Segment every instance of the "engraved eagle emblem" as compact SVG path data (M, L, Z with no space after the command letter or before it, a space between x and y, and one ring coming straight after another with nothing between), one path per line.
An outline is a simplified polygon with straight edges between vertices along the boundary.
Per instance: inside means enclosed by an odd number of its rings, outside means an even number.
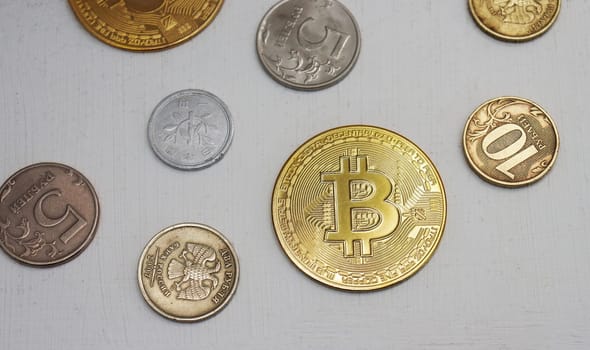
M216 255L216 251L212 248L204 245L193 243L187 243L185 247L178 257L182 260L174 259L169 262L167 273L169 280L181 279L173 284L178 292L177 299L198 301L207 298L220 282L214 274L221 270L221 264Z
M500 10L500 14L504 17L504 23L523 24L527 24L533 22L537 16L541 15L543 8L539 0L493 0L493 5L497 6Z

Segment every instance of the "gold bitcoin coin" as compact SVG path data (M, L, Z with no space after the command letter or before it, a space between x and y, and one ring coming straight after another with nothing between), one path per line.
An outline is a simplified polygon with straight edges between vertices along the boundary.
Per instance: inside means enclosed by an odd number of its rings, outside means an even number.
M218 231L204 225L187 223L170 227L157 234L147 245L140 259L138 271L139 286L145 299L152 308L161 315L173 320L187 322L202 320L219 312L230 300L236 289L239 276L239 269L237 256L232 246Z
M553 24L559 15L561 0L469 0L469 4L470 10L475 21L484 31L493 36L500 39L510 41L524 41L533 39L545 33Z
M555 125L549 114L538 105L531 101L517 97L501 97L489 101L480 106L470 117L465 128L463 138L464 151L471 167L485 180L493 184L508 187L519 187L538 181L551 169L556 159L559 148L559 136Z
M195 36L211 23L223 4L223 0L68 0L73 10L80 21L87 30L98 39L112 46L133 51L144 51L164 49L181 43Z
M389 286L409 278L428 262L439 244L445 227L447 206L443 183L433 163L421 149L404 137L386 129L369 126L345 126L322 133L312 138L295 151L283 167L275 185L272 200L272 213L275 230L282 248L293 263L311 278L330 286L347 290L373 290Z

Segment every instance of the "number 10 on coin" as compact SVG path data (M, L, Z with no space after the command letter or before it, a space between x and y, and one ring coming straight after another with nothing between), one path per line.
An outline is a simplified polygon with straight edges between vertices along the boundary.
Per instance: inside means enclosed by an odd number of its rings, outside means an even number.
M475 111L468 120L464 133L463 141L465 153L472 168L484 179L493 184L508 187L517 187L526 185L539 180L550 170L555 161L559 146L559 137L554 123L550 117L541 107L530 101L515 97L503 97L486 102Z

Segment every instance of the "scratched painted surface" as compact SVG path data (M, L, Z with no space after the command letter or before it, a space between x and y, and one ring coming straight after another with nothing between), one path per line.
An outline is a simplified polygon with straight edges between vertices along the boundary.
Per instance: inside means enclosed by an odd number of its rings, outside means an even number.
M261 69L254 47L258 22L275 0L227 1L215 22L199 36L174 50L138 55L111 48L91 37L76 20L65 1L0 1L0 177L4 179L22 166L41 161L56 161L73 165L92 181L101 199L102 217L95 241L80 257L65 265L48 270L21 266L0 253L0 349L81 349L230 348L251 349L587 349L590 345L590 238L587 227L590 168L586 142L589 130L587 81L590 76L590 36L586 35L590 1L565 0L558 23L542 38L520 45L499 42L483 34L471 20L465 0L344 1L362 27L363 46L359 62L349 76L334 88L314 93L293 92L277 84ZM440 247L427 267L405 283L379 292L364 294L345 293L323 287L303 275L285 258L273 233L270 215L270 197L276 174L289 154L307 138L331 127L354 123L374 124L397 131L418 143L433 159L445 181L449 203L449 221ZM198 221L214 226L230 238L239 255L242 271L236 296L220 315L203 323L183 325L167 321L149 309L141 297L136 280L137 261L146 242L160 229L181 221ZM484 183L470 170L463 157L460 140L466 118L483 101L506 93L537 100L553 117L562 136L562 149L553 172L534 186L518 190L504 190ZM188 88L206 89L222 98L233 112L236 130L233 147L219 164L200 172L179 172L161 163L149 148L146 135L148 117L157 103L171 92Z

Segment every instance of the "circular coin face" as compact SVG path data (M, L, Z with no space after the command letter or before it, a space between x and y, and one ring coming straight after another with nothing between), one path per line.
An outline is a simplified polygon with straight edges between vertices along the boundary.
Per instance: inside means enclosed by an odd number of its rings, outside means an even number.
M163 316L173 320L187 322L202 320L219 312L229 301L233 295L238 284L239 270L237 255L228 241L217 231L207 226L196 224L180 224L165 229L156 235L148 244L141 255L138 272L139 286L146 301L154 310Z
M80 173L74 169L65 165L54 163L38 163L22 169L8 179L0 188L0 245L5 252L20 262L36 266L50 266L66 262L81 253L90 243L94 237L99 219L99 205L98 198L90 182Z
M489 101L480 106L470 117L465 128L463 138L464 151L471 167L485 180L493 184L508 187L519 187L538 181L551 169L557 157L559 146L559 136L555 125L549 114L538 105L531 101L516 97L501 97Z
M148 137L152 148L158 157L170 166L184 170L199 169L207 167L221 160L229 148L233 137L233 128L232 119L228 108L220 99L208 92L200 90L183 90L166 97L154 110L150 119L148 127Z
M547 31L556 20L560 10L561 0L469 0L469 5L472 15L476 22L484 31L493 36L500 39L510 41L524 41L533 39L541 35Z
M294 153L285 164L278 177L272 197L272 213L275 230L283 250L295 265L313 279L333 287L349 290L373 290L389 286L409 278L425 265L436 250L444 231L447 207L444 187L436 168L424 152L409 140L389 130L367 126L348 126L327 131L309 140Z
M194 0L190 1L160 0L69 0L70 5L80 21L89 32L101 41L115 47L136 51L145 51L163 49L179 44L195 36L211 23L223 4L223 0Z
M360 34L357 23L351 13L338 0L283 0L274 6L265 16L260 25L257 37L257 49L259 57L264 67L273 78L287 87L304 90L315 90L328 87L340 81L351 71L358 58L360 50Z

